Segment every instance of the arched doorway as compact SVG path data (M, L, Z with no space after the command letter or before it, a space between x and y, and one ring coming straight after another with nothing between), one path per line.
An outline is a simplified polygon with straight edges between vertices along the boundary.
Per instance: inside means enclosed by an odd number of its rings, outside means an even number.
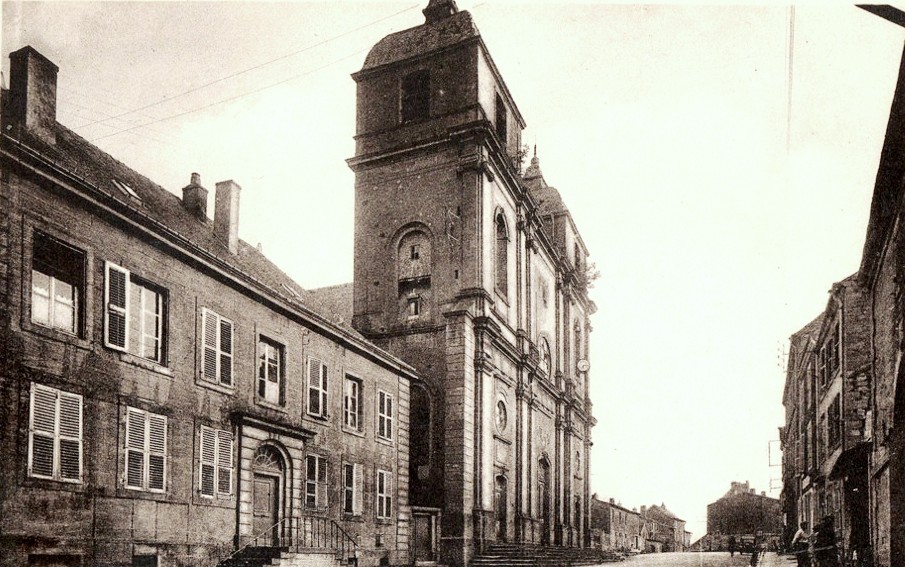
M494 504L497 533L496 535L497 541L506 542L508 517L507 514L507 479L502 475L498 475L495 480Z
M281 531L279 524L283 517L283 490L285 486L285 461L281 453L274 447L270 445L261 445L256 452L253 464L253 482L252 499L253 521L252 532L254 536L259 537L258 545L279 546Z
M550 465L545 456L538 461L538 511L541 522L541 545L550 545L550 525L551 521L550 516L551 509L550 502Z

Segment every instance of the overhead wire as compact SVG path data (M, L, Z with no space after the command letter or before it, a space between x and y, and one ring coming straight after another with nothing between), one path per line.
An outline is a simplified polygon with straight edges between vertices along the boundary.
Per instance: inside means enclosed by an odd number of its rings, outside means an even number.
M213 80L181 92L144 105L142 106L97 122L85 125L85 127L98 123L129 115L173 100L252 71L310 50L341 38L419 7L421 5L413 5L390 15L386 16L313 44L289 53Z

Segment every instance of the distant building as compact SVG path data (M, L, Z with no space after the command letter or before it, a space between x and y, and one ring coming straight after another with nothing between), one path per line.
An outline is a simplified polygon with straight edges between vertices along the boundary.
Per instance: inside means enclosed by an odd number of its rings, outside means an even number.
M685 521L677 517L662 504L648 507L641 506L641 514L645 521L648 533L647 540L647 551L652 552L686 551L685 534Z
M646 528L644 520L637 509L628 509L616 503L614 498L610 498L608 502L598 500L595 495L591 501L591 515L590 526L593 534L597 539L599 548L618 551L645 550Z
M763 492L758 494L745 482L732 482L730 489L724 496L707 506L707 533L712 535L717 534L756 534L761 533L778 534L782 532L783 523L779 499L769 497Z

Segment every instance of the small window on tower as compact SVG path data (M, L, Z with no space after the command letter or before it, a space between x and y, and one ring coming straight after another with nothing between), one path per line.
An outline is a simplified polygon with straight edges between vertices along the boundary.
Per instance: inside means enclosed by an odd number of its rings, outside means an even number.
M409 317L418 317L421 313L421 297L412 297L408 299L408 313Z
M401 119L402 123L423 120L428 118L430 113L430 75L428 70L421 70L409 74L403 77L401 85Z
M496 98L495 113L495 129L501 143L505 146L507 142L507 112L506 107L501 97L497 94Z
M410 259L415 260L420 258L420 246L419 244L415 244L410 247Z

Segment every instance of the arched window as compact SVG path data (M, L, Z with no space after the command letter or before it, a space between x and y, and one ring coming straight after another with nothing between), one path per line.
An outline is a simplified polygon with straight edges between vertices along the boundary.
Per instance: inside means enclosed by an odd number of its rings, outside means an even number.
M503 212L498 212L495 219L495 285L496 289L502 296L506 297L508 289L508 244L509 238L505 218Z
M397 254L398 266L398 280L412 280L430 276L431 264L431 242L425 233L418 230L414 230L404 235L400 240Z
M582 343L582 331L580 323L576 320L574 328L574 359L576 364L583 358Z

